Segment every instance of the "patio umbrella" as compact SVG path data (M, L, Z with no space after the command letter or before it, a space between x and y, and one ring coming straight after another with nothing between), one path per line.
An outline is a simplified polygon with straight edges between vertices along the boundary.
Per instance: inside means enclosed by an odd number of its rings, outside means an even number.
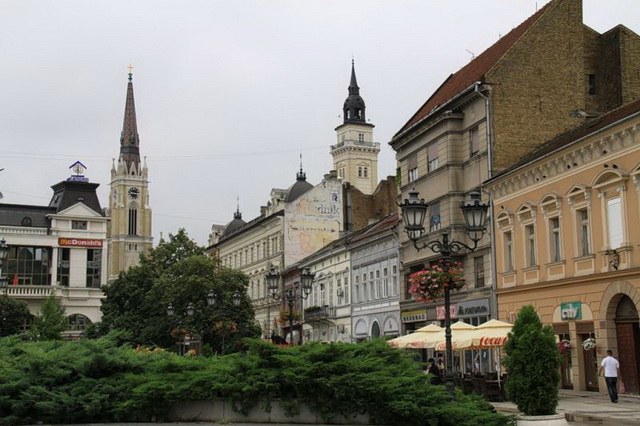
M386 342L392 347L399 348L405 348L409 347L414 348L420 348L420 346L408 346L411 344L421 344L419 343L426 339L431 335L443 331L442 328L434 324L430 324L426 326L418 329L413 332L413 333L395 338Z
M474 331L456 340L457 345L457 349L480 349L499 348L505 345L508 338L508 334L511 330L513 325L499 320L492 319L482 324L478 325Z
M457 346L457 342L462 339L471 332L475 331L476 327L470 324L466 323L462 321L458 321L451 325L452 337L452 349L455 350L459 349ZM444 330L436 336L434 336L435 338L426 342L426 348L433 348L437 351L446 351L446 341L445 332Z

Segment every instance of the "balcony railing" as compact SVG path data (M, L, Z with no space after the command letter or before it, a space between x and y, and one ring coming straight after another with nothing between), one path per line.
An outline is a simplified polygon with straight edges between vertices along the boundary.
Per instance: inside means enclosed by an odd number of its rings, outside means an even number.
M365 147L370 147L376 149L380 149L380 143L378 142L363 141L355 140L346 140L334 145L331 145L331 149L336 149L342 147L356 146Z
M75 287L60 286L56 285L48 286L24 285L12 285L10 284L4 289L9 297L28 299L43 299L53 294L57 296L63 296L71 298L80 298L84 299L97 297L102 298L103 296L101 289L97 288ZM3 290L0 288L0 294L3 294Z
M336 316L336 310L334 306L324 306L320 307L308 308L305 310L304 317L305 322L319 321L322 320L334 319Z

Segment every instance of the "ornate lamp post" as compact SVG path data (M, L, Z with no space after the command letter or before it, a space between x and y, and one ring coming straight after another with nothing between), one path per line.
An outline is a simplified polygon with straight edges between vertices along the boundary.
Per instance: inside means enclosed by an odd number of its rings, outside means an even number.
M218 303L219 298L215 291L212 288L208 293L206 297L207 306L213 307ZM189 302L185 309L186 316L188 317L188 322L190 322L194 315L195 311L195 307L193 302ZM241 291L235 290L232 296L232 301L233 305L237 307L241 304L242 298ZM167 316L173 317L175 313L175 308L171 302L167 307ZM224 340L225 336L223 332L222 337L222 349L221 351L224 355ZM205 334L201 333L201 338Z
M292 287L284 289L282 293L279 293L280 289L280 276L275 267L272 266L269 272L265 275L267 288L273 299L279 302L282 301L286 302L289 308L288 316L291 339L291 344L293 344L293 310L296 302L307 299L312 290L312 284L315 274L311 273L309 268L305 268L300 275L300 281L296 281ZM302 344L302 328L300 331L300 344Z
M488 204L482 204L479 191L470 193L470 202L462 202L460 207L464 216L466 233L473 243L471 246L459 241L449 239L448 233L443 233L442 240L435 240L418 243L425 231L423 224L426 217L428 204L424 199L420 199L418 190L409 191L409 197L400 205L406 232L417 251L427 248L431 249L434 253L439 253L445 260L449 260L452 255L464 254L466 252L473 252L477 247L478 242L486 231L486 223ZM445 381L447 391L454 397L455 386L453 380L453 364L450 306L450 290L454 283L449 281L444 289L444 300L445 306L446 376Z
M207 302L208 306L215 307L219 299L217 295L214 290L210 290L207 295ZM221 330L222 341L221 350L221 354L224 355L225 351L225 339L227 331L225 328L226 324L224 321L224 315L220 315L223 319ZM236 308L241 304L242 296L240 291L236 290L232 295L232 303Z
M8 283L8 278L4 272L5 266L7 259L9 248L4 238L0 239L0 290L1 288L6 295L6 287Z

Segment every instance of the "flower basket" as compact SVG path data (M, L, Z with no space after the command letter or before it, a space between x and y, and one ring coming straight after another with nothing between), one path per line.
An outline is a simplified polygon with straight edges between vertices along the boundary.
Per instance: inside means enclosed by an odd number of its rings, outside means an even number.
M587 351L591 350L596 348L596 342L594 338L590 337L591 338L586 339L582 344L584 350Z
M563 354L566 353L570 352L571 348L571 342L568 340L564 339L558 343L559 352Z
M453 261L444 260L440 260L431 264L428 268L415 272L409 276L409 293L416 296L416 300L420 301L427 302L442 298L447 286L452 285L451 289L457 290L463 287L465 283L464 278L464 269L462 263Z

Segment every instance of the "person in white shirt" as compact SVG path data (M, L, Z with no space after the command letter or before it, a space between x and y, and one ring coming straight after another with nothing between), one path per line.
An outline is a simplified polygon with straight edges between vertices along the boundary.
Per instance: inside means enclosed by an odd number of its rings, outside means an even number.
M618 360L614 358L611 350L607 350L607 356L602 360L601 365L599 369L599 375L604 375L607 386L607 389L612 403L618 403L617 386L617 382L619 375L619 368L620 368Z

